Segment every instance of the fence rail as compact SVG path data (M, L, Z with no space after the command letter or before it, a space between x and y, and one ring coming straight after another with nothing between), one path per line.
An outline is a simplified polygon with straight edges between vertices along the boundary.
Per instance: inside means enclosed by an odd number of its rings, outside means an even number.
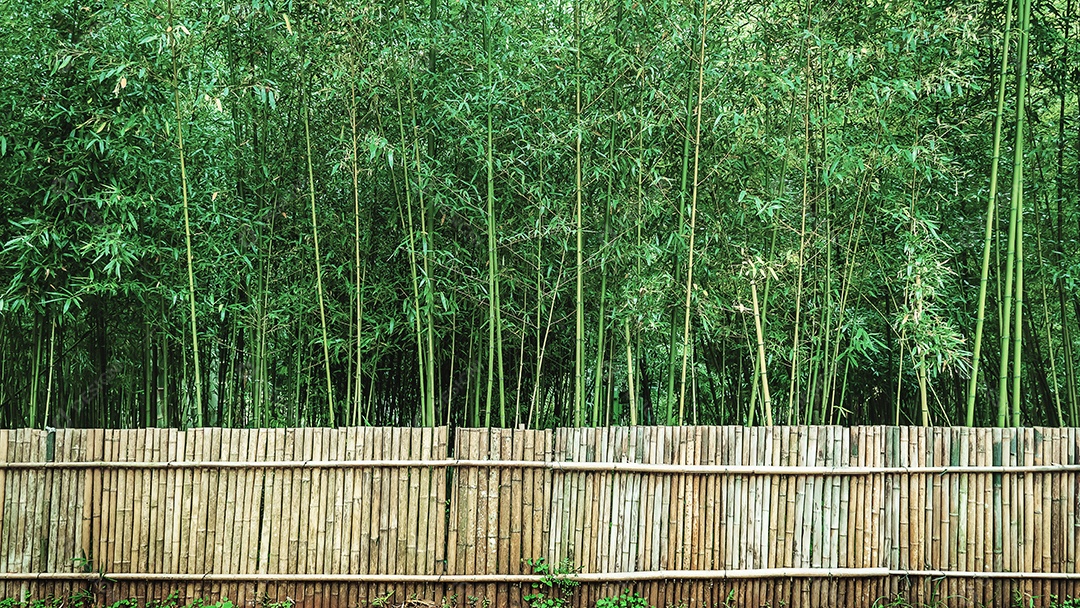
M960 429L892 427L646 427L534 431L436 428L257 429L0 431L0 588L6 595L62 593L89 586L104 598L162 595L176 587L184 597L225 595L240 602L289 597L311 606L354 605L393 593L396 604L410 598L521 606L523 591L540 579L527 560L567 563L583 586L575 601L581 605L631 585L657 604L717 605L731 596L738 605L865 605L900 594L920 602L936 597L954 605L1006 603L1017 592L1046 605L1051 595L1078 595L1077 552L1080 545L1080 432L1076 429Z

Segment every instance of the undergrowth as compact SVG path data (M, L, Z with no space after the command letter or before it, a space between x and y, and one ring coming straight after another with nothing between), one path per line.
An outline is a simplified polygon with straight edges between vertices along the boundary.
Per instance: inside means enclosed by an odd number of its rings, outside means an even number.
M569 606L574 591L581 583L567 576L577 573L570 558L564 558L558 565L553 567L543 558L525 560L526 564L533 568L534 572L541 576L541 581L532 585L533 591L523 597L531 608L564 608Z
M595 608L652 608L646 599L637 593L631 593L628 588L621 595L614 597L606 597L599 599L596 603Z

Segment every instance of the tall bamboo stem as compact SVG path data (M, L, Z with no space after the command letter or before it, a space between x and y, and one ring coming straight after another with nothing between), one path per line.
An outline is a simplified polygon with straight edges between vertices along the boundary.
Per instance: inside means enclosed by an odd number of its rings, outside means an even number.
M682 365L680 381L679 416L679 424L683 424L685 417L686 380L689 349L691 300L693 284L693 275L694 251L697 205L700 152L702 102L707 25L707 10L708 0L704 0L702 10L700 49L698 65L697 99L695 113L695 127L692 188L688 261L684 311L684 323Z
M311 212L317 285L317 290L322 337L322 348L324 356L324 366L327 394L327 408L329 427L336 427L336 422L328 342L328 332L326 320L318 230L312 160L309 121L309 108L305 104L304 113L304 120L310 207Z
M181 178L182 202L184 219L186 256L189 294L189 316L194 362L194 369L198 422L202 427L202 388L195 306L195 290L193 274L193 257L191 239L189 204L186 169L183 141L183 126L179 92L177 58L177 47L173 17L172 0L168 1L169 24L168 29L172 61L174 103L177 122L177 141Z
M1026 98L1031 0L1021 0L1020 51L1017 86L1016 137L1014 148L1013 193L1017 208L1016 235L1016 282L1012 380L1013 389L1012 400L1012 426L1019 427L1021 423L1021 413L1022 395L1021 391L1022 341L1023 332L1022 319L1022 311L1024 299L1024 258L1023 251L1024 187L1023 180L1024 166L1023 157L1026 120Z
M974 426L975 406L983 336L991 245L991 238L996 211L999 167L1001 154L1002 122L1004 112L1005 82L1007 71L1012 19L1012 0L1007 0L1006 17L1002 52L998 78L997 102L994 126L994 139L990 178L990 187L984 231L983 252L976 324L972 360L972 370L967 389L967 400L965 416L965 425L969 427Z

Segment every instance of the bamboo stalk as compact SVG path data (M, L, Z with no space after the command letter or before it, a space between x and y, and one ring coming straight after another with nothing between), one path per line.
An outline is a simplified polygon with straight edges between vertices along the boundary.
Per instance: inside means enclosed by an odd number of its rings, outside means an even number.
M701 141L701 122L707 24L708 24L707 13L708 2L705 0L702 7L700 49L698 64L697 102L695 113L695 130L691 198L691 207L689 231L688 259L684 313L684 322L682 364L679 405L679 425L685 420L685 407L686 381L690 334L691 297L693 285L694 255L699 169Z

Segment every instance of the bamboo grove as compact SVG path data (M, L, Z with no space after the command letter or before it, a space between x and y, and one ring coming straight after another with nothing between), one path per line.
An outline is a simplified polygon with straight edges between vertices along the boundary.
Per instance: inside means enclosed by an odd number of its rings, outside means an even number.
M0 81L0 420L4 426L244 426L397 424L549 427L618 424L796 424L1079 425L1080 287L1080 6L1076 0L842 2L710 0L381 0L370 1L3 0Z

